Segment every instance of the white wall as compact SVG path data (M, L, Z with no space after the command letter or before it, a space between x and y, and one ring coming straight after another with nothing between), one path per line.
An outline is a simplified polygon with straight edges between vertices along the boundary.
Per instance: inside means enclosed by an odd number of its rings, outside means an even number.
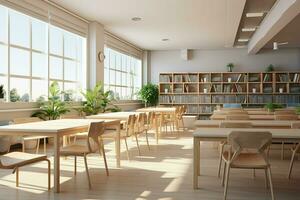
M229 49L225 50L192 50L190 56L190 60L184 61L180 56L180 50L160 51L151 51L150 66L150 81L156 83L159 81L158 77L160 72L211 72L226 71L226 65L232 61L235 65L234 71L242 71L257 72L264 71L269 64L273 64L276 70L285 70L289 71L294 70L300 70L300 49L279 49L278 51L266 50L256 55L248 55L247 49Z

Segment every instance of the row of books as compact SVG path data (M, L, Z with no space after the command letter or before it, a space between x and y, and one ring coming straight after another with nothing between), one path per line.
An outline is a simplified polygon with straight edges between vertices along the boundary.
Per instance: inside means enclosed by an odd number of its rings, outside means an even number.
M246 95L213 95L212 98L212 103L247 103L247 100Z
M187 108L187 113L189 113L194 114L192 113L197 114L199 113L199 107L196 105L188 105Z
M214 107L212 106L199 106L199 113L212 113L214 109Z
M268 103L272 102L272 95L249 95L249 99L248 103L252 104L251 103L257 104L255 103Z
M162 103L197 103L211 103L211 99L209 95L198 95L200 96L194 95L160 95L159 98L159 102Z
M295 74L294 75L292 82L297 83L299 83L300 79L300 75L297 73Z
M274 95L273 102L276 103L288 104L291 103L299 103L300 101L300 95L276 95L275 97Z
M289 82L289 79L287 74L278 74L278 80L281 82Z
M172 75L160 75L159 77L159 81L162 82L172 82Z

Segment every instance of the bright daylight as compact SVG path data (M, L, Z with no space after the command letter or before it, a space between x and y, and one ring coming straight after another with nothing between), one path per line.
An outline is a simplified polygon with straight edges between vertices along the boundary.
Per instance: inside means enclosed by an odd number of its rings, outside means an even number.
M300 200L300 54L300 0L0 0L0 200L253 200Z

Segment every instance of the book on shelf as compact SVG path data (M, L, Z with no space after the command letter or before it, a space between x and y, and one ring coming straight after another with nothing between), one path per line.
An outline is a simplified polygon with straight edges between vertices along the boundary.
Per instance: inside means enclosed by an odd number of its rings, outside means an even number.
M293 82L296 83L298 83L300 78L299 74L297 73L295 74L294 75Z
M239 74L239 75L236 82L240 82L242 75L243 74Z
M265 74L264 77L263 82L270 82L271 80L271 74Z

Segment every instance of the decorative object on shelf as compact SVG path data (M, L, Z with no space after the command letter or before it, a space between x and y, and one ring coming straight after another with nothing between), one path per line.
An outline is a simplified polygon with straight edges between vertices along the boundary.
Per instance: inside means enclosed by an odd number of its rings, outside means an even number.
M227 63L227 70L228 72L232 72L234 67L234 64L233 63L229 63L228 65Z
M267 104L266 103L264 107L269 111L267 112L273 112L274 110L279 108L283 108L283 105L280 104L268 103Z
M62 93L60 90L58 83L55 81L50 85L49 90L49 95L47 101L43 101L45 100L38 102L38 103L40 110L39 110L32 114L32 117L39 117L40 119L47 120L54 120L58 119L61 115L65 114L70 111L67 107L67 103L63 102L61 99Z
M207 83L205 82L207 82L207 78L205 76L203 79L203 82Z
M204 88L203 91L205 93L207 93L207 88Z
M283 93L283 88L279 88L279 93Z
M164 92L167 93L168 93L168 88L165 88Z
M5 93L4 86L2 85L0 85L0 102L3 102L4 100Z
M270 72L274 71L274 67L271 63L266 69L265 72Z
M231 83L232 79L231 77L228 77L228 82Z
M146 108L148 106L156 106L158 101L159 91L158 86L154 84L150 83L144 85L138 93L138 94L140 98L145 104Z
M252 93L256 93L256 88L252 88Z
M112 91L104 91L103 85L99 82L92 90L88 89L87 88L86 92L81 92L81 94L85 97L86 101L82 102L82 107L74 109L79 112L81 116L86 115L86 116L100 113L109 112L117 112L121 109L111 103L114 101L114 96Z

